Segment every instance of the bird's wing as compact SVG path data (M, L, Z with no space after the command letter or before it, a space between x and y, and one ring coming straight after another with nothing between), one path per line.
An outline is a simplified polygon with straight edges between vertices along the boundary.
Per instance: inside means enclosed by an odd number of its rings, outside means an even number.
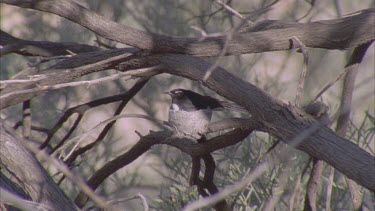
M223 107L220 103L220 101L212 97L208 96L204 96L197 93L193 92L189 90L185 90L185 94L190 100L193 105L198 109L208 109L206 108L216 109L222 107Z
M222 108L226 109L227 110L239 112L248 113L248 110L240 106L233 102L223 101L219 101L222 106Z
M232 102L224 101L219 100L210 96L204 96L189 90L185 90L185 95L189 98L196 108L201 109L205 109L209 107L210 108L214 110L222 110L224 109L232 111L241 112L248 112L246 109Z

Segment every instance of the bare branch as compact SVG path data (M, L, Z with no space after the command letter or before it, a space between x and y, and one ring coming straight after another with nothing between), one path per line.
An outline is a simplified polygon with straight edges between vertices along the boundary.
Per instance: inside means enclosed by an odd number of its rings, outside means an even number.
M254 167L249 173L244 176L242 180L238 182L231 186L225 188L219 192L211 196L207 197L203 199L200 199L192 203L187 205L183 210L187 211L194 210L205 207L210 206L224 199L229 195L233 193L237 192L247 187L249 184L262 175L270 168L291 158L289 152L290 148L284 147L278 154L277 156L271 156L271 154L266 154L264 158L260 159L263 160ZM288 141L289 145L295 147L301 144L308 137L314 134L319 128L319 124L315 124L308 128L307 128L292 139Z
M224 9L229 13L246 22L251 26L255 25L254 24L254 23L248 20L244 17L238 12L220 0L216 0L215 2L220 5L223 6Z
M22 109L23 113L22 122L23 128L22 126L23 132L23 138L27 140L30 138L31 134L31 123L32 125L31 116L31 104L30 100L26 100L28 101L23 102L23 107Z
M289 21L273 21L267 20L256 23L250 22L251 17L244 17L230 6L230 1L215 0L222 7L214 13L224 10L241 19L241 23L226 33L215 33L201 37L169 36L135 29L109 20L71 0L62 1L54 0L0 0L0 2L24 8L38 10L58 15L94 32L96 36L122 43L135 48L103 50L96 47L74 43L60 43L23 40L0 31L0 57L7 54L14 53L26 56L39 56L46 57L38 65L50 59L65 59L57 64L36 73L39 68L30 68L13 76L12 80L0 81L0 110L22 102L24 106L24 137L29 138L32 127L29 111L30 107L29 102L32 98L48 91L71 86L91 85L117 79L126 76L142 77L118 105L113 117L100 123L89 131L71 138L83 118L86 111L95 106L117 101L120 95L108 97L69 109L51 130L47 131L48 136L40 148L51 147L53 153L59 153L67 166L71 166L78 156L93 148L107 136L110 129L119 118L145 118L165 127L168 123L143 115L120 115L129 101L147 82L149 77L164 73L194 80L249 111L252 118L232 118L210 123L207 127L208 134L228 129L234 129L209 139L194 140L188 137L182 137L169 131L151 132L144 136L137 132L140 140L130 150L106 164L93 174L86 185L80 176L70 172L64 164L26 142L26 147L35 154L69 178L81 190L75 201L81 208L90 197L100 208L109 208L109 204L93 192L107 178L119 169L131 163L154 145L161 144L172 146L191 156L193 161L190 183L198 186L198 193L206 198L187 206L187 210L210 206L220 211L229 208L225 200L228 194L241 190L269 169L290 157L285 151L278 155L277 161L267 156L266 161L260 163L238 183L220 192L214 183L215 161L210 153L216 150L233 145L242 141L255 130L265 132L289 145L309 154L314 160L314 168L309 183L305 209L316 210L316 190L322 170L323 161L371 191L375 191L375 164L375 157L344 137L349 117L351 100L357 68L367 49L375 39L375 35L370 29L375 28L375 9L367 9L342 18L304 23ZM250 83L234 76L218 65L224 56L294 49L299 47L305 58L294 105L286 104ZM342 77L346 75L340 109L335 116L339 117L337 127L338 135L328 128L329 120L326 107L316 110L311 107L304 109L300 108L308 62L307 48L340 49L356 48L344 73L320 92L314 101ZM48 194L56 187L52 180L42 172L41 176L35 180L47 185L47 189L26 184L27 191L37 188L39 192L31 196L33 200L57 210L67 210L78 209L58 188L55 194ZM281 179L273 189L274 197L268 197L268 204L263 208L273 210L287 184L289 162L286 169L279 174ZM66 120L75 112L79 115L63 138L54 146L49 143ZM109 69L114 69L123 72L96 80L88 81L74 81L85 75ZM22 165L8 152L0 147L1 166L10 165L12 160L17 164L13 166ZM348 178L348 183L355 208L359 210L363 195L355 194L355 185ZM92 132L102 126L104 126L96 140L84 146L81 142ZM26 165L25 169L18 170L22 175L15 174L17 180L22 182L29 169ZM0 131L6 139L22 140L13 133ZM200 158L205 162L204 179L198 178L201 168ZM59 197L66 205L54 205L49 199ZM145 196L139 195L145 210L149 209ZM215 62L209 63L201 57L218 57ZM255 13L260 13L269 10L276 1ZM334 170L332 169L329 182L333 181ZM327 193L331 194L332 186L328 184ZM70 152L66 150L68 145L72 146ZM305 178L299 177L298 183ZM311 105L320 106L318 102ZM326 204L329 205L330 195ZM299 184L295 184L296 191Z
M166 144L177 148L193 157L199 157L220 149L233 145L241 141L249 135L258 126L255 121L252 129L249 122L247 124L249 129L245 130L240 129L236 129L225 134L221 135L200 143L196 143L187 137L180 137L173 135L173 133L166 131L155 132L151 131L150 134L141 137L139 141L127 152L121 155L108 163L96 172L87 182L90 187L94 190L109 176L121 168L131 163L141 155L151 148L154 144ZM80 207L84 206L88 199L88 198L84 193L80 193L76 198L75 203Z
M245 108L251 113L254 118L261 120L263 124L267 127L269 132L287 143L290 138L298 136L304 129L317 124L314 119L299 109L289 105L287 105L265 93L253 85L237 78L218 66L204 85L210 88L219 94ZM371 190L375 190L375 181L372 175L375 175L375 166L365 167L369 161L375 162L375 158L368 153L349 141L339 137L332 131L322 125L318 125L319 132L310 136L296 147L312 156L323 160L357 182ZM198 59L180 55L169 55L167 59L160 59L165 65L167 72L199 81L210 65Z
M291 49L290 40L291 36L296 36L308 47L334 49L344 49L357 46L368 41L375 39L375 35L368 29L374 27L375 11L367 10L352 16L334 20L323 20L316 22L302 24L298 23L277 29L264 31L235 34L232 41L228 45L226 55L236 55L240 54L284 50ZM199 42L199 38L183 37L173 37L161 35L153 33L149 33L122 25L108 20L94 12L72 1L46 0L42 2L35 0L31 1L21 0L3 0L2 2L16 6L43 11L55 14L68 19L84 27L105 38L135 47L141 49L159 53L170 53L185 54L197 56L216 56L221 54L225 42L226 36L220 36L211 37Z
M34 210L40 211L44 211L51 210L53 209L49 206L44 204L26 200L14 194L7 190L0 187L1 202L26 211L36 211Z
M147 82L149 78L140 78L134 85L134 86L124 93L98 99L82 104L67 109L64 113L56 123L50 130L47 137L43 143L41 144L40 149L44 149L48 144L54 135L71 116L76 113L79 115L72 126L69 131L52 150L52 153L64 143L75 129L76 126L80 121L85 112L90 109L99 106L119 101L122 101L118 108L115 112L115 116L116 115L120 114L123 109L129 101ZM109 130L115 122L115 121L106 126L95 142L103 139L105 135Z
M345 71L341 73L336 77L337 78L327 84L316 96L311 102L314 102L321 96L331 87L338 81L342 79L345 75L346 73Z
M213 195L205 198L201 199L189 204L182 209L185 211L192 211L197 210L200 208L206 207L214 204L224 199L229 195L232 193L242 190L244 188L250 183L265 173L265 172L269 167L269 163L267 162L263 162L259 164L254 168L252 170L249 174L245 176L243 180L239 182L232 186L228 187Z
M38 87L48 86L53 85L70 82L76 78L98 71L115 68L119 68L118 65L127 60L131 59L135 52L131 53L130 54L128 49L118 49L114 50L110 50L101 52L95 52L78 55L63 61L44 71L38 74L43 74L43 77L38 78L38 81L32 81L28 83L16 84L9 85L1 91L1 99L0 109L4 108L15 103L18 103L31 98L44 92L43 90L39 90ZM4 97L6 94L13 92L20 92L20 94ZM33 89L33 92L27 91L29 93L23 94L21 93L28 89ZM142 66L145 67L152 67L156 65ZM137 69L134 64L132 69ZM145 62L149 64L151 62Z
M138 114L121 114L123 115L118 115L101 122L94 127L92 128L88 131L77 136L67 141L69 142L64 146L63 146L57 151L54 153L61 153L70 146L74 144L74 146L67 155L63 158L64 161L71 160L71 155L72 157L74 153L80 146L82 141L89 136L89 135L100 127L117 120L121 118L140 118L145 119L161 124L165 124L165 122L160 120L155 119L149 116Z
M140 199L142 203L144 210L144 211L148 211L149 209L149 207L146 199L145 196L140 193L135 194L137 195L131 197L125 198L121 198L109 201L108 200L108 204L114 205L117 204L125 202L136 199ZM88 210L90 210L89 208Z
M138 143L133 146L129 151L121 155L108 163L97 171L86 183L94 190L108 177L119 169L131 163L140 156L147 151L154 145L159 143L166 138L171 136L171 133L163 131L161 132L153 132L141 138ZM84 206L88 200L88 196L82 192L78 194L75 200L75 204L80 207Z
M128 103L144 86L148 81L148 78L142 78L130 89L124 94L121 95L120 98L122 100L115 112L114 115L119 115ZM92 148L98 143L102 141L109 131L113 126L116 122L116 120L115 120L106 125L101 132L94 142L91 143L81 148L80 148L72 154L71 159L69 159L65 162L69 165L80 155L86 152Z
M298 38L298 37L295 36L291 38L294 41L300 46L300 50L303 55L304 61L303 66L298 84L298 87L295 100L295 106L300 107L301 102L304 89L304 86L308 68L308 53L306 47Z
M240 80L218 66L208 80L201 83L219 94L245 108L251 113L254 118L259 119L264 123L270 133L278 137L282 140L287 140L295 136L316 121L313 118L297 108L285 104L279 100L272 97L255 86L247 82ZM318 133L314 134L305 141L300 144L297 148L304 151L312 156L323 160L341 171L346 175L370 189L375 189L375 181L371 180L373 174L375 174L375 166L371 166L367 168L361 168L370 160L375 160L375 158L352 143L342 138L338 137L329 129L320 125ZM182 55L174 55L170 54L164 55L158 55L144 56L135 60L135 65L147 65L152 64L156 65L163 64L162 70L169 73L192 79L192 80L201 81L207 69L211 68L211 64L201 59ZM134 68L134 60L127 59L121 62L121 67L125 70L128 68ZM347 156L348 152L357 159L353 159ZM118 64L118 60L112 59ZM120 58L127 58L129 54L128 55ZM337 156L330 156L333 154Z
M18 181L22 181L22 186L26 187L25 189L32 199L32 200L43 204L50 207L54 210L77 210L77 207L72 202L54 182L37 160L35 158L24 146L33 146L31 145L26 145L28 141L24 141L25 145L24 145L16 138L6 131L3 124L1 124L0 153L1 160L0 164L2 169L5 169L13 175L18 177L14 178ZM38 150L32 152L38 154ZM90 192L86 192L91 198ZM44 154L46 158L49 156ZM92 198L96 201L96 197ZM54 159L50 157L47 159Z
M36 84L37 88L26 89L7 93L0 96L0 100L2 100L16 96L20 95L31 94L29 93L41 92L59 89L69 87L82 86L84 85L88 87L89 86L104 83L110 81L116 80L122 78L126 76L139 76L137 77L143 76L141 77L146 76L148 77L157 74L157 69L158 71L159 67L152 67L148 68L145 68L124 72L119 73L97 79L85 81L72 82L52 85L40 85ZM26 81L25 84L30 84L30 81ZM131 79L133 77L131 77L127 79Z
M337 121L337 125L336 130L338 135L345 137L350 117L352 96L354 91L354 85L356 76L358 72L358 68L369 47L373 43L370 42L355 48L346 66L345 72L347 72L344 81L344 86L342 90L341 102L340 107L340 114ZM364 194L363 188L359 186L353 181L347 177L347 182L350 192L354 210L360 210L361 208Z
M11 53L15 53L27 56L42 56L47 57L65 55L71 55L71 52L76 53L74 54L84 53L101 50L100 48L93 46L81 44L73 43L61 43L42 41L32 41L24 40L16 38L1 30L0 31L0 37L1 35L0 44L1 48L0 49L0 57Z

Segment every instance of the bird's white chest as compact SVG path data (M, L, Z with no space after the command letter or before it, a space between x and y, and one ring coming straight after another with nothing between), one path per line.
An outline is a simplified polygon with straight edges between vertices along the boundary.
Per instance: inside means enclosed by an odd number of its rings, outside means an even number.
M177 105L173 104L172 104L170 109L169 110L169 121L174 128L175 129L180 133L192 136L193 137L198 139L202 137L202 135L206 133L207 131L207 125L210 121L211 120L212 112L211 110L206 110L188 111L190 112L180 110L180 109Z
M180 111L181 110L179 106L177 104L173 103L172 102L171 109L175 111Z

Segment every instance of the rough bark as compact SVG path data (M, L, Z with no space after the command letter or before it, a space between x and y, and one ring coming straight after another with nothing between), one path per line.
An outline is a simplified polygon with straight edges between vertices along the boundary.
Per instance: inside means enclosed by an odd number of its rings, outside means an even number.
M257 30L259 30L267 27L271 30L256 31L245 29L243 33L235 33L226 50L226 55L234 55L291 49L299 46L291 46L291 37L295 36L308 47L332 49L347 49L369 41L375 38L375 35L368 29L375 26L375 10L368 10L352 16L334 20L325 20L302 24L298 23L276 24L272 21L270 25L261 21L261 27L252 27ZM142 31L113 22L78 4L72 1L46 0L40 1L34 0L30 1L22 0L4 0L1 2L21 7L33 9L52 13L70 20L84 27L105 38L138 48L156 53L170 53L185 54L197 56L216 56L220 55L227 38L225 35L201 38L187 37L178 37L166 36Z
M167 56L168 60L161 59L166 66L166 71L173 74L199 81L204 85L230 100L247 109L256 118L260 119L264 124L269 133L278 137L288 144L295 137L312 127L319 128L296 147L296 148L305 152L311 156L326 162L347 176L363 186L373 191L375 190L375 164L375 157L360 148L353 143L343 138L339 137L330 129L322 125L316 121L309 115L299 109L284 103L272 97L255 86L245 81L240 80L223 69L218 67L206 82L201 81L206 71L212 65L196 58L180 55Z
M247 109L256 118L264 122L267 132L280 138L287 143L293 138L312 126L317 124L313 118L297 108L285 104L279 100L272 97L255 86L234 76L218 66L207 81L202 81L203 76L211 66L211 64L201 59L183 55L167 54L136 57L129 55L121 56L121 62L112 60L100 64L103 66L119 67L123 70L132 69L136 67L155 65L163 65L160 69L168 73L199 81L204 85L230 100ZM299 149L318 159L323 160L337 169L345 175L371 190L375 190L375 178L371 175L375 175L375 165L368 165L375 162L375 158L351 142L339 137L331 130L319 124L318 130L296 147ZM83 69L69 69L69 71L62 71L59 73L65 72L72 77L87 73ZM41 80L46 83L50 83L47 76ZM61 79L52 74L54 81ZM95 65L87 65L91 68Z
M26 100L46 92L47 88L41 88L44 86L59 84L73 81L75 79L87 74L108 69L119 68L115 66L127 60L128 60L137 55L136 53L129 53L129 49L118 49L101 52L94 52L81 54L61 62L45 70L38 73L36 77L32 80L21 83L15 83L7 85L1 90L0 103L0 110L16 103L22 102ZM17 79L26 79L30 77L25 77Z
M20 140L10 134L4 129L3 125L0 125L0 136L1 134L0 143L0 156L1 162L0 162L2 170L14 176L14 182L18 184L31 198L35 202L40 203L48 207L52 210L78 210L71 200L66 196L36 159L27 149L25 149Z
M234 76L218 66L208 79L203 81L203 76L212 65L202 59L186 55L201 56L217 56L222 54L223 47L227 40L227 35L213 36L201 38L165 36L133 29L105 19L93 12L71 1L43 0L44 1L4 0L0 2L22 7L49 12L64 17L89 29L95 33L108 39L123 43L145 51L134 49L122 49L85 53L69 58L58 64L39 73L37 77L27 82L8 85L1 91L1 109L5 108L32 98L41 94L48 90L48 85L66 83L87 74L112 68L124 71L145 67L160 65L159 73L166 73L185 77L199 82L223 96L247 109L257 121L261 122L264 130L299 149L318 159L323 160L353 180L372 191L375 191L375 158L351 142L340 137L331 130L315 121L312 117L297 108L285 104L279 100L272 97L255 86ZM299 47L292 44L291 37L296 36L306 47L333 49L345 49L357 46L375 39L375 34L369 29L375 26L375 10L369 9L352 16L334 20L320 21L302 24L298 23L268 21L262 22L249 29L243 29L233 35L225 50L225 55L233 55L271 51L286 50ZM52 180L35 160L22 146L15 138L2 131L2 138L1 143L7 143L6 147L1 146L2 166L11 166L9 171L14 171L21 181L25 182L27 178L34 176L28 173L40 170L35 181L40 183L25 184L33 200L41 200L41 203L51 204L51 199L63 201L67 200L66 207L59 207L55 210L69 210L71 203L55 185ZM47 56L52 55L65 55L65 50L70 47L62 45L51 49L46 43L21 41L28 46L39 46L36 51L18 51L16 47L19 41L11 38L4 45L18 54ZM129 163L154 144L159 143L154 134L144 146L136 145L141 149L134 154L126 154ZM180 149L189 154L199 153L201 146L196 146L187 141ZM312 128L313 132L295 144L290 141L304 133ZM45 54L41 51L44 47L51 50L50 54ZM27 163L30 168L19 168L23 163ZM10 153L11 149L19 151ZM88 46L77 46L83 49ZM246 133L238 133L242 137ZM96 186L97 180L92 181ZM88 47L88 51L95 50ZM166 138L164 134L158 134ZM98 172L104 174L109 172Z
M94 190L108 177L121 168L131 163L140 156L147 151L154 145L159 144L165 144L176 147L192 157L199 157L204 156L212 152L235 144L241 141L249 135L254 129L259 129L259 125L255 122L249 119L244 129L236 129L219 136L213 138L201 143L197 143L187 138L179 137L168 131L161 131L155 132L151 131L148 135L141 137L139 141L128 151L109 162L97 171L87 182L90 187ZM75 198L75 203L80 207L84 206L88 199L88 197L82 192ZM222 122L218 124L214 123L212 128L218 129L218 127L227 128L227 124ZM230 119L229 123L233 121Z
M337 126L336 130L338 135L345 138L350 118L351 104L353 95L356 76L359 70L359 66L367 50L372 42L365 44L358 47L354 50L346 66L346 71L347 73L344 80L344 85L342 91L341 101L340 108L340 115L337 121ZM352 180L347 178L347 182L352 200L353 208L355 210L361 210L363 200L364 192L363 188L359 186Z
M0 49L0 56L2 56L11 53L15 53L26 56L39 56L46 57L77 54L101 50L101 48L88 45L73 43L60 43L44 41L33 41L25 40L14 37L7 33L0 30L0 35L1 37L0 41L0 45L5 47Z

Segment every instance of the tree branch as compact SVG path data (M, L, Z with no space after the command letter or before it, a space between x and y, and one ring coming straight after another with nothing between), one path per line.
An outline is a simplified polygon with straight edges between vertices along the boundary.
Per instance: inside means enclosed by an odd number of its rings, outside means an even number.
M119 115L131 99L145 86L149 79L150 78L143 78L138 81L135 85L124 94L120 95L122 100L121 102L114 113L114 116ZM102 141L116 122L117 121L112 121L104 127L99 135L94 142L91 143L79 149L73 153L69 160L65 161L68 165L72 163L78 156L86 152L92 148L98 143Z
M318 131L312 134L295 147L309 154L311 156L323 160L353 180L371 190L375 190L375 178L371 175L375 175L375 165L368 166L368 163L375 162L375 157L368 153L349 141L337 136L332 130L316 122L312 117L295 107L287 105L264 92L253 85L237 78L218 66L207 82L201 83L219 94L247 109L255 119L260 119L266 127L267 132L282 139L286 144L294 137L313 125L318 125ZM199 81L203 78L205 72L210 66L210 64L199 59L181 55L171 55L159 59L166 67L166 72Z
M345 49L358 46L375 38L375 34L368 29L374 27L375 11L370 9L361 11L355 15L339 19L331 20L325 20L309 23L289 23L285 25L281 21L276 28L265 30L256 26L252 27L250 31L237 34L234 35L226 50L226 55L234 55L272 51L287 50L292 48L290 41L291 37L296 36L308 47L316 48L337 49ZM157 53L168 53L185 54L197 56L216 56L220 55L226 39L226 35L205 37L205 39L188 37L173 37L150 33L125 26L109 20L86 8L72 1L46 0L42 1L32 0L2 0L2 2L8 4L25 8L38 10L52 13L70 20L84 27L105 38L135 47L141 49ZM268 24L261 21L263 26ZM253 31L258 29L263 31Z
M347 73L344 79L344 85L342 91L341 101L340 108L340 114L337 121L337 125L336 130L338 135L345 138L348 125L350 117L352 97L354 90L354 85L356 76L359 70L358 68L369 47L373 43L371 42L368 43L364 44L355 48L346 66L345 72ZM350 179L347 178L347 183L349 188L353 206L353 210L360 210L362 205L363 197L363 188L359 186Z
M230 100L245 108L251 113L254 118L264 122L265 130L275 136L282 139L286 143L301 132L315 124L316 122L312 117L306 114L298 108L285 104L279 100L272 97L255 86L236 77L224 70L223 68L217 67L208 80L202 83L202 79L207 69L211 68L211 64L201 59L183 55L166 54L135 57L133 54L125 54L104 62L98 62L100 67L104 66L109 67L117 67L124 71L137 67L156 65L162 65L160 69L168 73L199 81L204 85ZM296 147L316 158L323 160L337 169L350 178L371 190L375 190L375 180L372 175L375 175L375 165L368 166L368 162L375 162L375 158L351 142L339 137L331 130L323 126L319 126L318 132L313 134ZM74 79L76 71L78 75L88 73L83 70L97 70L93 64L85 68L69 69L68 74ZM53 75L53 68L49 74L56 80L62 80L56 77L58 74ZM8 99L7 106L11 103L16 103L12 99ZM61 78L64 71L58 70ZM6 107L2 101L1 107ZM24 99L20 95L18 100ZM52 83L47 81L43 83ZM34 96L39 93L33 93ZM27 98L31 96L22 96Z
M259 126L254 122L253 128L250 127L250 123L248 123L248 129L244 130L240 129L236 129L219 136L213 138L201 143L196 143L185 137L174 136L171 132L165 131L153 132L151 131L148 135L141 137L139 141L127 152L111 161L96 172L87 182L90 187L94 190L108 177L121 168L131 163L140 156L151 148L154 144L166 144L177 148L186 153L192 157L200 157L215 151L235 144L241 141L249 135L254 130ZM76 198L75 203L81 208L87 202L88 198L84 193L80 193Z
M84 75L95 72L115 68L121 68L116 65L121 65L121 63L137 56L137 52L129 53L129 49L116 49L103 52L94 52L78 55L63 61L33 76L38 78L29 82L25 82L18 84L9 84L1 91L0 102L0 110L13 104L18 103L36 96L45 92L44 87L70 82L75 79ZM132 75L145 76L149 76L154 73L145 74L142 69L140 72L135 71ZM159 68L155 68L154 71L157 72Z
M78 210L71 200L66 196L35 158L21 143L18 139L9 134L2 125L0 125L1 129L0 131L1 135L0 142L1 146L0 148L1 168L15 176L20 186L23 186L34 202L38 202L47 206L54 210Z
M1 48L0 49L0 57L10 53L15 53L26 56L40 56L47 57L65 55L69 55L83 53L102 50L98 47L83 44L60 42L36 41L32 41L20 39L12 36L4 31L0 30L0 37L1 35L0 44Z

